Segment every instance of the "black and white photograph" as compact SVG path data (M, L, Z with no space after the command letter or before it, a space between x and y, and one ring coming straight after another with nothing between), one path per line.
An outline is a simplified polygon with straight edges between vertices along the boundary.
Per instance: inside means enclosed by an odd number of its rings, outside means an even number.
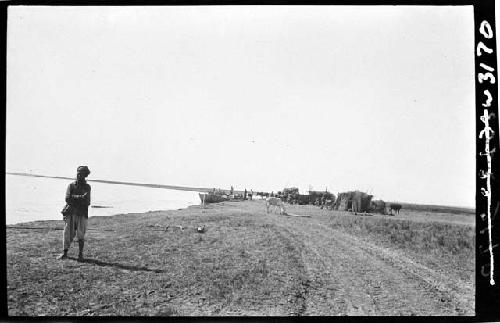
M38 6L8 6L6 66L6 269L8 315L12 317L160 316L223 317L252 316L476 316L476 96L474 6L336 5Z

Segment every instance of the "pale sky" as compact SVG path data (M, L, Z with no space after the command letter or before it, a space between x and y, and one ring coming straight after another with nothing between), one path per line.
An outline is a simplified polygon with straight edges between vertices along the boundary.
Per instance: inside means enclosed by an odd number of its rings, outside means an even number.
M177 185L277 191L294 185L304 193L311 186L318 191L327 188L334 192L357 189L367 191L384 200L474 207L475 201L475 143L473 6L437 7L415 6L379 6L373 7L323 6L65 7L9 7L7 43L7 131L6 170L74 177L78 165L88 165L92 172L89 178Z

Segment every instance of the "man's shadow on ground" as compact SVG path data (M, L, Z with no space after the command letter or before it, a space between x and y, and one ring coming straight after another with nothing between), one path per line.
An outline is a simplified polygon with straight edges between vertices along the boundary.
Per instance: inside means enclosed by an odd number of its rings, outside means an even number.
M118 263L106 262L95 259L87 258L85 258L82 260L78 262L85 263L94 264L94 265L106 267L113 267L125 270L136 271L146 271L158 273L163 273L164 271L163 270L155 269L151 269L147 267L143 266L140 266L126 265ZM78 261L78 259L73 257L68 256L68 259L74 260Z

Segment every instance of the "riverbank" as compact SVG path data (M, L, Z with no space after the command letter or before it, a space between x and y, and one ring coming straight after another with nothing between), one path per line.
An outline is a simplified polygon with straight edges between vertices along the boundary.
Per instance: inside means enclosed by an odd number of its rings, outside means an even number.
M384 216L362 217L324 210L310 206L288 206L290 213L311 215L307 218L266 214L263 200L212 204L203 209L199 206L192 206L185 209L90 218L85 253L86 262L76 262L77 247L75 242L69 253L70 259L63 261L55 260L61 249L63 221L42 221L20 224L7 229L7 286L9 315L51 315L55 316L106 315L140 316L145 315L391 315L474 315L474 226L461 223L426 221L415 222ZM199 226L205 226L203 234L196 231Z
M89 216L108 216L126 213L140 213L152 210L175 210L200 203L200 198L196 192L120 184L92 183L92 204L89 210ZM65 204L64 198L67 185L73 181L68 180L39 177L7 175L6 180L6 224L14 224L42 220L58 220L63 219L60 212ZM26 199L26 196L32 196L37 198Z

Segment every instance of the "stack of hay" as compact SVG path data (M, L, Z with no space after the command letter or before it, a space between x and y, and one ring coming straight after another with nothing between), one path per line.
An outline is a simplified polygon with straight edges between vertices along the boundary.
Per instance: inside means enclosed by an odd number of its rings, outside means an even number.
M371 203L370 212L384 214L386 214L386 203L382 200L372 200Z
M352 210L354 212L369 212L370 210L372 195L367 194L367 193L356 190L357 191L352 191L340 193L339 192L337 200L334 205L334 209L344 211Z

